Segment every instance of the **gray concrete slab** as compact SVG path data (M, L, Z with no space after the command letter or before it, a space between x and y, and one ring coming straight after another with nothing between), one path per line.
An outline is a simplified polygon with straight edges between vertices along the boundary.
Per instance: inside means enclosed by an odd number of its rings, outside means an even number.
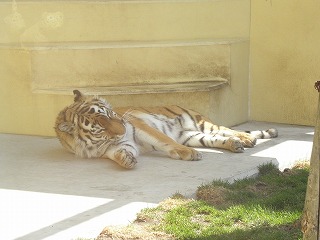
M159 202L177 192L192 197L199 185L218 179L232 180L254 175L259 165L271 161L278 165L280 169L292 166L295 161L309 159L311 154L314 128L300 126L255 122L249 122L235 127L237 129L253 130L274 127L279 129L279 137L271 140L260 140L256 147L239 154L221 150L200 149L205 157L200 161L191 162L170 159L160 154L152 153L143 155L139 158L137 167L131 171L123 169L113 162L105 159L81 159L65 151L56 138L0 134L0 224L1 228L0 239L21 239L25 240L50 239L75 239L79 237L95 238L105 226L110 225L127 224L134 220L136 215L142 208L155 206Z

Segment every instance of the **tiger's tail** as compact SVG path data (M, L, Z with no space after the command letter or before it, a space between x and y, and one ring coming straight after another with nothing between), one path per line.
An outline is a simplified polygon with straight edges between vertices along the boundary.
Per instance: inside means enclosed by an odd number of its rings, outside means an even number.
M245 132L250 134L256 138L259 139L265 139L276 138L278 135L278 130L274 128L269 128L271 129L263 130L246 131Z

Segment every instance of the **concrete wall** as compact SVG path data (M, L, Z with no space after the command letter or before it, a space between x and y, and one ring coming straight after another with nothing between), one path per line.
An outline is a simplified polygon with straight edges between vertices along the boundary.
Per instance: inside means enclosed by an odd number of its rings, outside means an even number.
M320 30L317 26L320 19L320 2L316 0L279 0L251 1L247 0L191 1L164 1L112 1L108 2L48 1L21 1L15 6L9 1L0 2L0 106L2 110L0 121L0 132L39 135L54 135L53 126L54 120L59 110L72 101L72 96L64 94L58 95L49 93L41 94L33 92L36 76L46 76L44 72L38 75L34 74L45 62L38 64L33 60L34 49L49 50L53 46L61 46L70 50L70 46L99 46L103 44L112 45L132 43L136 44L163 43L171 45L196 43L209 41L216 44L226 43L230 52L230 72L229 86L213 91L206 91L127 95L105 96L115 106L135 105L150 106L166 104L178 104L195 109L210 117L218 123L230 126L248 120L268 121L293 124L314 125L316 117L317 94L313 87L314 81L320 78ZM249 36L250 38L250 86L248 85L249 73ZM60 56L52 62L48 62L47 67L59 60ZM52 75L44 79L52 79ZM72 80L77 82L76 76ZM250 107L250 118L248 113Z
M53 86L49 85L46 93L37 93L33 91L35 85L39 86L39 75L45 80L40 86L45 88L47 79L54 79L60 73L47 70L58 61L66 61L63 51L69 52L65 56L72 57L72 51L94 48L110 49L114 47L118 51L117 56L130 56L121 46L128 45L143 49L159 44L169 49L173 46L208 46L225 44L230 58L227 71L229 85L214 91L171 92L165 91L152 94L119 95L105 96L112 105L117 106L133 105L138 106L150 106L172 104L177 104L194 109L213 119L218 123L230 126L248 120L249 41L250 17L250 0L214 0L210 1L196 0L180 0L174 1L160 0L153 1L17 1L17 5L12 5L11 1L0 2L0 107L3 113L0 119L0 132L50 136L54 135L53 127L56 115L65 106L73 101L71 94L71 85L69 95L61 94L56 90L49 90ZM199 55L197 50L187 51L185 58L190 59ZM53 53L58 48L61 54L49 60L45 55L49 52ZM78 82L72 71L72 81L77 87L81 86L85 88L86 83ZM92 64L93 68L100 63L98 57ZM63 78L68 80L68 72L64 71ZM43 73L43 65L48 66ZM201 76L201 68L196 76ZM174 62L172 69L176 66Z
M313 88L314 82L320 78L320 30L319 26L320 18L320 2L316 0L267 0L265 1L251 1L251 22L250 45L250 73L251 77L250 88L250 103L251 119L261 121L267 121L292 124L315 125L318 94Z

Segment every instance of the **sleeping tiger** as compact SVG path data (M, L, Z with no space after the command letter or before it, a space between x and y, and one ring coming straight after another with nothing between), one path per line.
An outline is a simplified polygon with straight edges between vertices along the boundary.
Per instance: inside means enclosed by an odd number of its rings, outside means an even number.
M270 138L277 137L277 129L270 129L263 131L240 132L221 126L214 125L210 120L194 111L177 106L151 107L145 108L133 107L117 108L113 109L105 99L95 96L87 96L83 94L78 90L74 90L74 103L62 110L58 115L55 125L55 131L61 143L66 149L75 154L82 157L93 158L107 158L114 161L123 167L129 169L133 168L136 164L139 153L146 150L154 150L162 152L173 159L192 160L201 160L202 154L191 147L197 147L220 148L229 150L236 153L243 152L245 147L253 147L256 143L256 138Z

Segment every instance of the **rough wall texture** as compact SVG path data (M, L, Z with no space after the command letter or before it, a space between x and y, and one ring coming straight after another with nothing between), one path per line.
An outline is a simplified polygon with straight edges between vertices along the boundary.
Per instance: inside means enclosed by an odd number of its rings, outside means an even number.
M225 61L231 69L219 68L223 72L222 77L231 74L231 85L217 91L177 93L122 95L107 96L108 101L115 106L150 106L170 104L177 104L194 109L212 118L225 125L231 125L243 122L248 119L248 71L249 67L248 54L248 44L250 25L250 0L216 0L202 1L194 0L120 1L41 1L16 1L16 6L10 1L0 2L0 107L5 114L1 115L0 122L0 132L37 135L54 135L53 127L56 115L65 106L73 101L71 95L56 95L31 92L35 82L35 71L44 64L50 71L56 62L44 63L49 55L44 54L41 64L34 57L30 56L30 50L49 49L54 45L60 47L59 51L65 49L74 49L74 45L91 48L106 44L110 46L124 45L134 43L138 45L161 42L167 42L180 45L185 42L212 41L234 43L230 45L231 53L227 52L232 62ZM72 68L64 71L66 79L70 76L76 86L81 86L83 79L78 79ZM186 76L193 77L199 66L192 64L190 68L182 72ZM53 75L58 71L53 72L47 71L42 75L37 75L39 80L55 79ZM137 48L131 51L146 52L150 59L149 64L159 61L156 54L149 54L145 50ZM198 55L190 51L182 57L194 63L192 59L196 59ZM67 55L60 54L56 61L66 62ZM172 64L172 69L176 69L178 61L174 60ZM122 54L124 60L131 55L127 52ZM70 57L72 62L72 54L66 50ZM170 80L167 76L162 82ZM46 53L39 50L37 54ZM208 77L206 72L202 78ZM92 78L86 81L93 82ZM168 51L165 56L170 56ZM211 61L210 55L207 62ZM121 57L119 50L117 54Z
M294 0L269 0L267 1L251 1L251 19L250 48L251 59L250 60L251 71L250 92L250 103L251 119L255 120L276 122L293 124L314 125L316 117L317 97L316 93L313 89L314 81L320 78L320 29L317 24L320 20L320 2L316 0L308 0L304 1Z

